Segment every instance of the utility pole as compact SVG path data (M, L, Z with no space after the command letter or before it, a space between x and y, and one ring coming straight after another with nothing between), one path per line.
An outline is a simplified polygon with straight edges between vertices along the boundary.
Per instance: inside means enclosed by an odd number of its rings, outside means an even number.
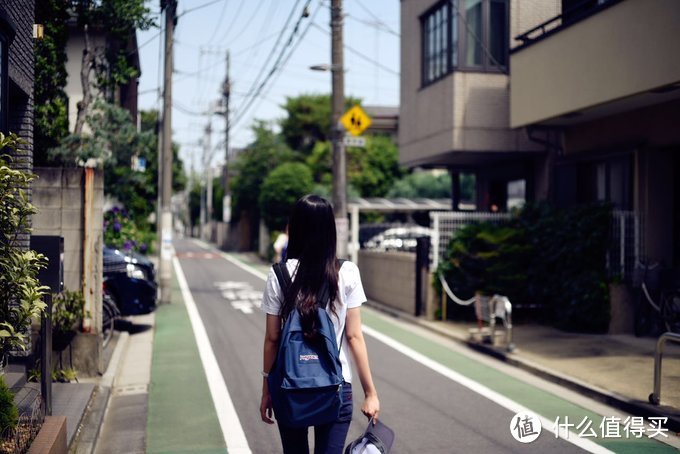
M210 241L209 228L212 218L212 199L213 195L212 174L212 170L211 163L212 159L211 140L212 128L211 124L212 120L212 116L209 116L209 122L205 130L206 135L205 146L204 170L206 177L206 199L205 222L203 230L203 239Z
M160 191L161 195L161 241L159 267L160 283L160 303L171 303L171 278L172 274L171 265L173 251L172 242L172 212L171 207L172 185L172 164L173 160L172 149L172 81L173 57L173 38L177 0L161 0L161 8L166 9L165 16L165 59L164 72L163 135L162 146L163 153Z
M225 80L222 87L222 91L224 102L225 132L225 155L222 176L222 184L223 192L225 199L229 192L228 181L229 149L230 121L229 110L231 86L230 73L230 54L227 50L226 59L226 71ZM228 221L223 219L224 222ZM227 200L223 200L224 203Z
M333 182L332 195L337 234L337 253L339 257L346 258L348 253L348 234L345 149L343 141L344 132L341 126L340 121L344 108L344 74L343 51L343 23L342 0L331 0L331 9L332 50L331 61L332 83L332 113L331 130L333 154Z

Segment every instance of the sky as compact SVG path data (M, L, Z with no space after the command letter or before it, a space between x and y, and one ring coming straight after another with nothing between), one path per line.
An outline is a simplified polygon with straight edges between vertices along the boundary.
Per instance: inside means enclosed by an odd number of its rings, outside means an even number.
M226 52L231 54L231 92L230 109L233 126L230 135L230 147L244 147L253 140L251 127L256 119L275 121L284 117L282 106L287 98L310 93L331 93L331 72L310 71L309 66L330 63L331 42L330 31L330 0L179 0L177 26L175 32L172 127L174 141L181 145L180 157L188 169L202 170L207 122L212 121L211 152L213 165L223 161L225 120L222 116L205 114L217 108L226 71ZM343 0L345 53L345 95L360 98L365 105L399 106L399 0ZM160 28L137 32L140 49L141 74L139 88L139 109L162 109L159 87L162 83L162 32ZM284 46L286 50L281 60L280 69L274 73L256 98L252 96L263 79L271 70ZM161 23L159 0L147 3L157 21ZM301 19L304 6L308 3L309 16ZM294 26L300 18L298 32L292 35Z

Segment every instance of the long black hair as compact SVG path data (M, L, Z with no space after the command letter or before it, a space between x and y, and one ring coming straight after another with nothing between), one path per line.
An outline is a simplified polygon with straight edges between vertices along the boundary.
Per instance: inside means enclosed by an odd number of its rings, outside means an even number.
M284 296L284 303L281 309L281 317L285 320L296 307L299 312L305 336L309 338L316 337L318 319L316 313L317 297L324 283L328 282L330 312L336 313L334 304L338 291L338 276L339 268L336 253L336 229L332 205L325 199L315 195L306 195L297 201L292 208L288 226L289 236L287 258L298 260L295 277L288 291ZM327 301L318 301L323 308Z

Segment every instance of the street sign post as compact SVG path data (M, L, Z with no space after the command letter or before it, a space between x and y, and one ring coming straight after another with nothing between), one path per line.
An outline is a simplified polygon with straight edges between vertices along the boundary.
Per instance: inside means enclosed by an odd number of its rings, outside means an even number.
M340 121L348 132L354 136L358 136L366 130L371 125L372 121L362 108L358 105L356 105L351 108L341 117Z

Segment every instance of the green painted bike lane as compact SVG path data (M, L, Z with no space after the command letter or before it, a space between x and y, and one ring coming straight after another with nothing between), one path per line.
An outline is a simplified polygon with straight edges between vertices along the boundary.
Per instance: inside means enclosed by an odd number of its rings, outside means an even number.
M364 324L384 334L452 370L512 400L549 420L554 421L559 417L562 423L567 416L570 423L576 424L573 429L585 418L592 422L592 428L598 436L588 439L616 453L674 453L678 452L675 448L650 438L645 435L641 438L626 438L622 425L619 426L621 438L602 438L600 428L603 417L609 417L611 422L612 415L600 415L568 401L554 394L535 387L502 372L492 367L475 361L469 357L451 350L442 345L403 328L370 311L362 311L362 320ZM546 431L543 436L555 436ZM574 437L581 431L576 429L576 434L569 434ZM668 437L676 436L668 431ZM645 418L645 426L648 427L648 422Z
M223 454L227 451L195 340L194 334L176 277L173 272L172 291L172 304L159 306L156 312L153 354L149 392L149 406L147 426L147 453L188 453Z

